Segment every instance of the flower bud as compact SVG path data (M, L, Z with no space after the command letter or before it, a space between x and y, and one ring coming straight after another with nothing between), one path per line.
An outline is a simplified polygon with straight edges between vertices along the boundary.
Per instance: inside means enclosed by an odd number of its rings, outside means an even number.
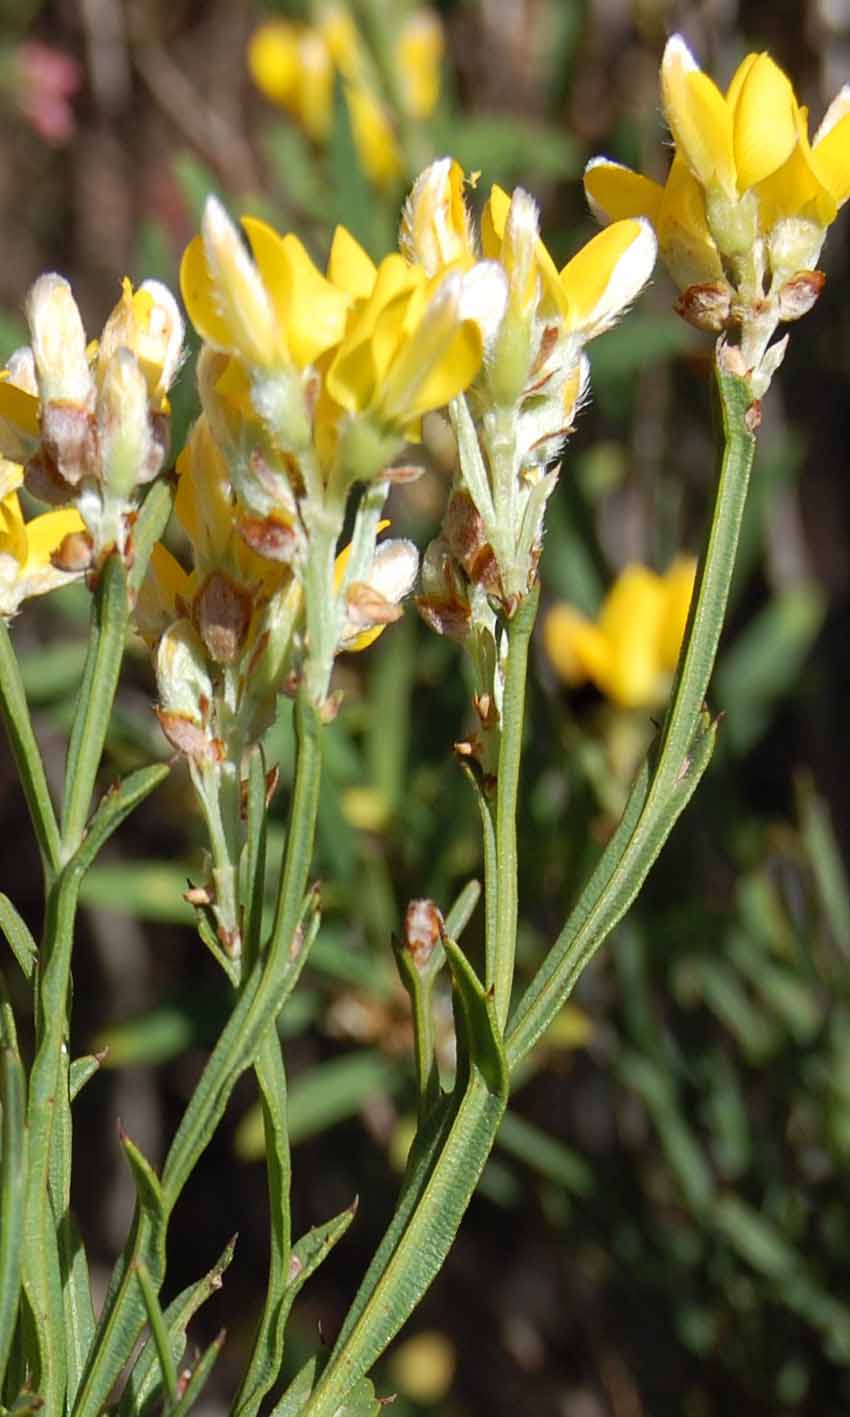
M150 481L160 470L164 450L153 441L149 420L147 382L135 355L127 347L120 347L112 354L106 367L97 404L97 415L101 456L101 473L103 480L116 497L126 501L130 498L137 483Z
M86 339L79 311L67 280L56 274L45 274L36 281L27 299L27 316L31 331L33 355L42 402L61 401L90 410L94 399L94 387L86 352Z
M463 194L463 170L457 162L447 156L430 164L417 178L404 206L399 238L401 250L410 263L421 265L430 277L448 267L459 264L471 264L475 257L469 214Z
M134 294L130 280L125 278L120 299L106 322L99 344L99 372L105 370L115 352L123 347L135 354L146 380L150 400L154 406L160 406L175 376L181 358L184 324L177 302L168 288L156 280L145 281Z
M211 658L218 664L231 664L238 658L248 633L253 612L252 595L220 571L215 571L209 575L195 598L193 608L195 623Z
M437 633L459 641L465 640L469 628L471 609L463 574L452 556L444 539L438 538L431 542L427 548L422 561L421 592L415 602L422 619Z
M156 653L155 668L161 703L157 713L162 728L170 743L180 752L197 761L217 761L220 755L218 743L211 731L209 721L213 690L202 643L188 619L177 620L163 635Z

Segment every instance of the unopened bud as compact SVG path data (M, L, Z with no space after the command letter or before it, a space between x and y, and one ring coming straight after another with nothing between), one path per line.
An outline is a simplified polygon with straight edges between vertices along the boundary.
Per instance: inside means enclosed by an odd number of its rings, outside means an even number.
M411 955L416 968L421 971L427 964L443 933L444 921L442 914L434 902L426 898L410 900L407 907L404 926L404 946Z
M779 293L779 311L780 319L785 322L795 321L808 313L817 301L827 278L823 272L816 270L799 272L790 278L782 287Z
M443 539L439 538L429 544L422 561L422 594L416 598L416 606L423 620L437 633L459 641L465 639L470 625L471 609L462 573Z
M401 618L403 612L400 606L387 599L377 590L366 582L354 582L349 585L346 595L347 616L353 626L365 627L390 624Z
M680 295L674 305L675 311L691 325L701 330L718 333L727 327L731 316L732 298L731 288L724 282L689 285Z
M456 263L475 259L469 215L463 193L463 170L457 162L447 156L430 164L417 178L404 207L399 239L402 251L411 264L418 264L431 276Z
M215 571L209 575L194 601L194 617L201 637L212 659L218 664L231 664L238 658L248 632L253 611L252 595L221 572Z
M98 466L98 445L95 421L88 408L80 404L62 401L53 401L42 404L42 447L46 460L53 462L56 472L70 487L76 486L84 476L93 474Z
M51 557L51 563L57 569L68 573L79 574L89 569L92 563L92 538L87 532L79 531L67 534Z
M217 760L218 755L216 741L209 728L209 716L213 687L207 668L203 645L189 621L182 619L175 622L162 636L156 653L155 668L161 704L158 715L163 730L171 743L181 752L195 759Z
M104 369L116 351L123 347L135 354L146 380L150 400L155 405L160 404L176 373L181 355L184 325L177 303L167 286L152 280L144 282L134 294L130 280L124 279L121 298L106 322L100 341L99 354L99 368Z
M128 500L138 482L148 482L158 471L159 450L154 445L149 424L147 383L135 355L123 347L115 351L106 368L97 404L97 416L100 441L102 479L116 496Z
M237 523L237 529L242 539L249 548L269 560L290 564L299 545L300 538L295 525L281 520L273 516L265 517L242 516Z
M461 565L471 581L482 586L489 593L498 593L500 584L499 567L492 548L485 534L483 521L469 494L463 491L456 491L449 501L443 525L443 535L450 551Z
M94 387L86 352L86 339L79 310L73 297L69 283L58 274L45 274L36 281L27 299L27 315L31 333L33 354L42 401L62 400L89 410L93 404Z

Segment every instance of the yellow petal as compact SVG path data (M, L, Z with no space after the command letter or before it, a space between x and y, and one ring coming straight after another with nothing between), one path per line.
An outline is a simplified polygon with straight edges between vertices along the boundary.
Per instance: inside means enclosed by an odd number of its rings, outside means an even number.
M401 153L388 111L371 90L359 83L344 86L354 142L363 171L378 187L383 187L400 175L403 169Z
M0 555L10 555L21 565L25 564L27 553L27 538L19 499L16 492L12 492L0 502Z
M27 553L24 571L28 573L36 569L48 566L52 555L59 547L67 534L86 530L83 521L79 513L74 509L60 509L37 516L26 524Z
M659 648L660 666L670 672L675 669L683 640L696 577L696 559L687 557L677 557L663 577L664 605Z
M806 130L807 114L805 108L797 112L797 143L785 163L757 186L760 223L763 230L770 231L781 221L791 218L801 218L823 228L827 227L835 218L837 210L836 200L829 186L822 181L819 166L810 147Z
M677 152L668 175L657 220L657 232L660 250L674 280L683 289L690 285L718 281L725 278L720 257L707 225L703 189L688 167L683 157Z
M296 364L303 368L342 338L350 297L327 280L316 267L298 238L291 234L281 237L269 224L254 218L243 218L242 225L248 237L255 260L282 336Z
M326 43L321 33L305 27L301 34L299 42L299 69L296 95L293 107L295 115L311 138L321 142L328 138L333 124L334 66Z
M481 217L481 234L483 255L488 259L498 259L501 251L501 244L510 205L510 197L502 188L494 184L491 188L490 194Z
M362 247L345 227L338 225L335 230L328 261L327 277L336 287L357 298L368 298L374 288L377 271L371 259Z
M775 171L787 160L797 141L796 104L792 87L787 77L767 54L761 54L750 67L743 80L737 98L734 116L734 149L739 191L742 193Z
M606 692L623 707L642 707L656 702L659 696L659 677L662 670L659 653L659 644L665 606L665 594L662 579L647 568L639 565L630 565L621 573L605 600L598 625L610 644L610 669Z
M443 28L439 17L432 11L423 9L412 13L404 22L396 44L395 65L399 81L403 106L408 116L418 122L428 118L435 108L439 98L441 76L440 69L444 46Z
M0 371L0 419L9 423L15 431L21 433L28 438L38 440L40 436L40 404L39 399L10 381L7 371Z
M432 163L418 176L404 206L399 236L400 247L408 261L421 265L430 277L456 264L469 265L474 261L474 247L468 210L463 192L464 176L460 164L449 158L442 158Z
M607 681L610 657L608 643L599 628L568 604L556 604L546 615L543 626L543 636L545 649L557 673L568 684L578 686L590 678L598 687Z
M248 48L248 67L255 84L266 97L282 105L289 105L296 88L299 67L298 32L294 26L283 21L265 23L252 33Z
M408 417L413 420L419 418L426 413L445 406L458 394L468 387L480 369L483 356L483 343L479 326L471 319L462 323L449 342L439 360L433 364L408 410Z
M630 302L648 278L654 258L655 243L646 224L639 220L624 220L612 224L589 241L560 272L560 282L568 303L568 325L572 330L595 325L600 311L604 311L619 295L622 284L624 298L618 308ZM629 263L636 260L634 280L629 280Z
M758 54L751 52L741 61L730 82L726 92L726 101L730 112L733 116L733 121L741 91L745 81L752 67L760 57Z
M599 157L591 160L585 169L584 184L590 206L598 219L609 221L645 215L654 225L661 205L664 189L656 182L606 158Z
M844 204L850 194L850 112L848 112L820 138L813 148L814 165L821 180L831 193L838 207Z
M737 193L731 114L725 99L711 79L700 71L681 37L675 34L667 43L661 67L661 82L665 114L676 144L699 181L704 185L719 183L731 198Z

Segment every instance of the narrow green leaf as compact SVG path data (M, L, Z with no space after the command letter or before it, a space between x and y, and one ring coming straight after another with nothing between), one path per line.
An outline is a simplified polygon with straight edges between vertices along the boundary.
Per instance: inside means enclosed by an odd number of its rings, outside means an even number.
M61 852L59 830L41 755L32 726L26 695L8 627L4 621L0 623L0 709L38 843L47 878L58 868Z
M176 487L167 478L160 476L151 485L136 519L132 533L132 563L128 576L128 588L132 598L138 594L145 576L153 547L162 537L171 514Z
M164 1319L175 1366L179 1365L185 1351L188 1325L193 1317L210 1296L221 1288L223 1274L231 1262L235 1251L236 1237L234 1236L210 1271L199 1281L183 1290L165 1309ZM117 1408L117 1417L139 1417L158 1388L160 1381L160 1369L154 1339L150 1337L137 1358L126 1384Z
M25 1230L24 1221L26 1182L27 1139L25 1122L26 1112L26 1083L22 1063L11 1047L5 1046L0 1054L0 1096L2 1100L2 1156L0 1160L0 1385L4 1377L16 1328L22 1276L22 1261Z
M163 1385L170 1405L176 1400L178 1384L177 1372L165 1320L156 1289L144 1261L137 1260L134 1267L136 1276L142 1295L162 1377Z
M250 1361L235 1399L234 1412L241 1417L254 1417L263 1398L277 1379L282 1366L286 1315L282 1309L290 1262L291 1230L290 1197L291 1167L287 1118L287 1081L277 1030L273 1027L268 1029L260 1044L255 1070L260 1090L269 1206L269 1263L264 1304L254 1341Z
M707 766L714 746L715 726L702 709L725 616L755 445L748 418L752 397L747 381L727 373L716 362L715 375L723 428L723 448L715 505L698 574L670 704L657 747L652 754L652 769L644 799L641 774L625 810L632 830L619 828L603 859L608 877L597 869L516 1010L506 1040L509 1063L515 1068L541 1035L573 988L577 978L632 902Z
M435 1108L434 1146L413 1162L424 1170L412 1208L401 1206L408 1214L403 1230L393 1221L391 1249L382 1244L378 1253L386 1260L379 1274L373 1262L352 1308L356 1321L349 1315L306 1410L310 1417L334 1417L412 1312L442 1266L487 1159L506 1106L509 1087L508 1067L500 1044L493 996L484 990L459 948L448 939L445 946L456 984L458 1043L468 1061L465 1080L458 1074L459 1101L446 1116L446 1132Z
M178 1401L172 1406L166 1406L165 1411L166 1417L184 1417L194 1406L201 1395L215 1363L223 1347L227 1335L222 1330L203 1353L192 1370L191 1375Z
M314 1386L318 1361L318 1357L314 1354L292 1380L279 1402L273 1410L271 1417L298 1417L306 1405Z
M461 1010L460 1038L471 1064L480 1071L490 1091L507 1098L510 1083L495 1010L495 1002L491 991L485 991L466 957L454 941L446 937L444 944Z
M72 1062L70 1066L69 1079L69 1091L70 1101L73 1102L88 1082L99 1070L104 1060L103 1054L95 1054L83 1055Z
M471 879L461 891L447 913L444 920L445 933L451 938L457 941L471 918L481 896L481 886L479 881Z
M153 1284L159 1286L164 1275L167 1214L162 1186L154 1171L126 1134L122 1133L120 1140L135 1180L137 1201L133 1225L124 1252L115 1266L72 1411L75 1417L99 1417L110 1391L129 1359L140 1330L148 1316L137 1272L140 1261L149 1273Z
M126 571L121 557L113 552L103 568L93 604L88 649L67 751L62 822L62 842L67 853L74 852L82 839L111 714L125 645L129 612Z
M0 892L0 927L26 979L31 981L36 964L38 952L36 944L26 924L6 895Z

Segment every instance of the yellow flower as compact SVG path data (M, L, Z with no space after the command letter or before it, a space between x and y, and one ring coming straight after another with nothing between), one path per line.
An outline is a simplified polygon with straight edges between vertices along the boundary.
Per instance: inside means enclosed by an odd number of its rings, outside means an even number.
M634 299L649 279L655 260L656 242L648 221L633 218L615 222L588 242L559 272L546 247L538 237L535 241L538 274L541 281L541 313L556 316L564 332L578 335L583 342L608 329ZM509 276L520 277L527 294L527 276L517 260L509 219L512 201L500 187L494 185L482 218L482 244L485 256L507 263Z
M325 39L319 31L307 26L283 21L271 21L260 26L252 35L248 50L248 66L255 84L266 97L286 110L298 121L312 139L323 142L329 135L333 112L334 62Z
M463 192L464 176L461 165L447 156L432 163L418 176L404 205L399 236L400 249L410 263L420 265L430 277L451 268L467 268L475 262L475 250L468 210Z
M264 95L292 115L314 141L326 142L332 128L335 78L340 77L356 151L363 171L377 187L385 186L402 172L402 158L392 115L381 95L375 68L349 10L339 3L323 7L316 26L273 20L255 30L248 48L248 63L253 80ZM416 120L429 116L439 95L439 69L442 52L442 30L438 19L429 11L418 11L405 20L394 46L400 100L407 115Z
M250 243L253 260L217 198L210 196L204 210L201 234L188 245L181 264L180 281L185 306L198 332L214 349L239 356L247 365L269 370L289 366L303 369L342 339L350 297L321 275L297 237L290 233L282 237L261 220L244 217L241 223Z
M159 281L145 280L135 292L130 281L126 276L122 283L122 295L107 321L100 339L94 347L97 352L97 380L101 388L111 359L122 347L134 355L145 379L150 402L157 411L168 412L166 394L175 376L181 359L184 324L176 301L168 288Z
M696 571L696 561L679 557L662 577L640 564L630 565L620 574L605 599L595 623L564 602L551 607L544 621L543 634L546 651L559 675L569 684L578 685L589 680L607 697L624 708L644 708L664 703L682 643Z
M31 349L17 351L9 363L9 367L0 371L0 455L17 463L25 463L37 451L40 440L40 406Z
M332 399L351 414L369 413L380 427L404 431L407 436L415 435L420 416L447 403L468 385L480 369L484 344L478 322L464 316L464 278L457 273L430 281L421 268L410 266L399 254L389 254L376 269L372 292L353 309L346 334L327 371L326 386Z
M677 150L665 187L603 158L593 159L585 173L585 187L593 210L606 220L645 215L655 225L663 258L680 288L724 279L724 258L744 262L751 294L759 294L764 265L782 282L798 271L813 270L828 226L850 193L850 89L843 88L831 105L811 145L808 139L807 111L798 105L788 78L766 54L749 54L740 64L725 95L701 72L680 36L673 36L666 46L660 75L665 111Z
M7 619L15 615L25 599L48 592L77 578L78 574L57 568L51 560L68 535L84 532L84 523L75 510L60 510L44 513L25 523L16 491L11 491L0 504L0 617Z
M386 186L400 175L403 169L402 156L394 130L391 116L386 106L367 85L360 84L345 84L344 90L354 142L362 169L368 178L378 187Z
M429 9L418 9L408 16L403 24L395 45L396 68L401 98L406 114L417 122L427 119L436 107L440 92L441 75L440 71L444 48L443 27L436 13Z

